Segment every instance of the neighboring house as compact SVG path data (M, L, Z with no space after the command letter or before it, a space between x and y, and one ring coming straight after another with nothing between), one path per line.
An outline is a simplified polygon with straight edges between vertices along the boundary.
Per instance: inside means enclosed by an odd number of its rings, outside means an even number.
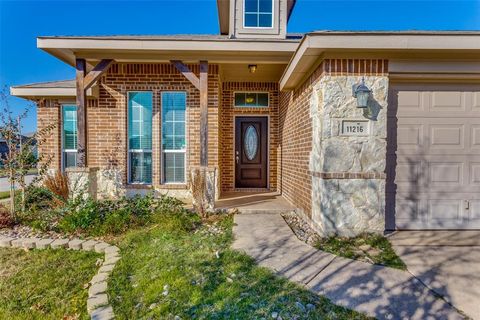
M9 150L7 142L2 136L0 133L0 168L3 167L3 161L7 157ZM37 146L37 142L35 138L31 143L33 147L33 153L36 158L38 155ZM28 133L22 136L22 141L26 141L26 140L31 138L34 134L35 133Z
M186 197L191 169L208 167L208 180L215 198L232 191L277 191L303 213L320 233L350 235L365 231L401 229L480 229L480 33L421 31L391 32L354 32L322 31L296 35L287 34L287 22L296 1L291 0L259 1L218 1L218 6L221 35L38 37L38 47L77 69L77 79L12 87L11 94L38 102L38 130L53 122L59 126L46 143L39 147L39 152L53 154L52 169L60 170L76 166L96 184L98 195L107 195L114 190L130 193L150 189ZM353 97L353 85L358 89L371 90L364 101L362 91ZM365 87L358 87L364 77Z

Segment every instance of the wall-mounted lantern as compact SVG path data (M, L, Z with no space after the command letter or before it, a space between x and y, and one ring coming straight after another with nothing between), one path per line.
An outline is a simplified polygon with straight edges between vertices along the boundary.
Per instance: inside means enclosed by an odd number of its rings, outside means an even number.
M365 84L364 78L362 78L362 82L360 84L356 84L352 86L352 94L357 100L357 107L360 108L367 108L368 106L368 101L371 91Z

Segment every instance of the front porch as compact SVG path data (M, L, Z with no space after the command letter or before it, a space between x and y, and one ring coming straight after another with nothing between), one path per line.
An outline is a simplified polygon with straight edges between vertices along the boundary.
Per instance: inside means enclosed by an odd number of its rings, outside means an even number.
M232 210L236 209L241 213L278 213L276 214L286 213L295 210L295 207L288 202L282 195L277 192L266 191L264 192L224 192L220 197L220 199L215 202L215 210Z

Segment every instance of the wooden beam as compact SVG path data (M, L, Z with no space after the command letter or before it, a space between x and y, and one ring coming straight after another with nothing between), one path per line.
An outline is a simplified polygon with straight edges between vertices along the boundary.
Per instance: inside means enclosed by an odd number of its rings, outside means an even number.
M86 125L86 91L84 85L84 80L86 72L86 63L85 59L76 59L76 93L77 115L77 167L86 167L87 163L87 157L86 152L87 148L86 144L87 140Z
M113 59L102 59L84 78L84 89L86 90L93 86L98 79L105 73L114 61Z
M198 77L182 62L177 60L172 60L171 62L176 68L179 72L183 74L183 76L189 80L196 88L200 90L200 81Z
M200 61L200 77L199 81L200 99L200 166L208 166L208 61Z

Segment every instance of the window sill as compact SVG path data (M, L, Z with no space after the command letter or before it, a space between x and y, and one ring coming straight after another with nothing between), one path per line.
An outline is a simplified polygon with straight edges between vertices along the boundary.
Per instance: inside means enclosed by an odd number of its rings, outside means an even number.
M150 184L127 184L126 187L126 189L153 189L153 186Z
M188 189L188 188L187 184L175 184L171 183L173 184L165 184L155 185L155 188L158 189L179 190L184 190Z

